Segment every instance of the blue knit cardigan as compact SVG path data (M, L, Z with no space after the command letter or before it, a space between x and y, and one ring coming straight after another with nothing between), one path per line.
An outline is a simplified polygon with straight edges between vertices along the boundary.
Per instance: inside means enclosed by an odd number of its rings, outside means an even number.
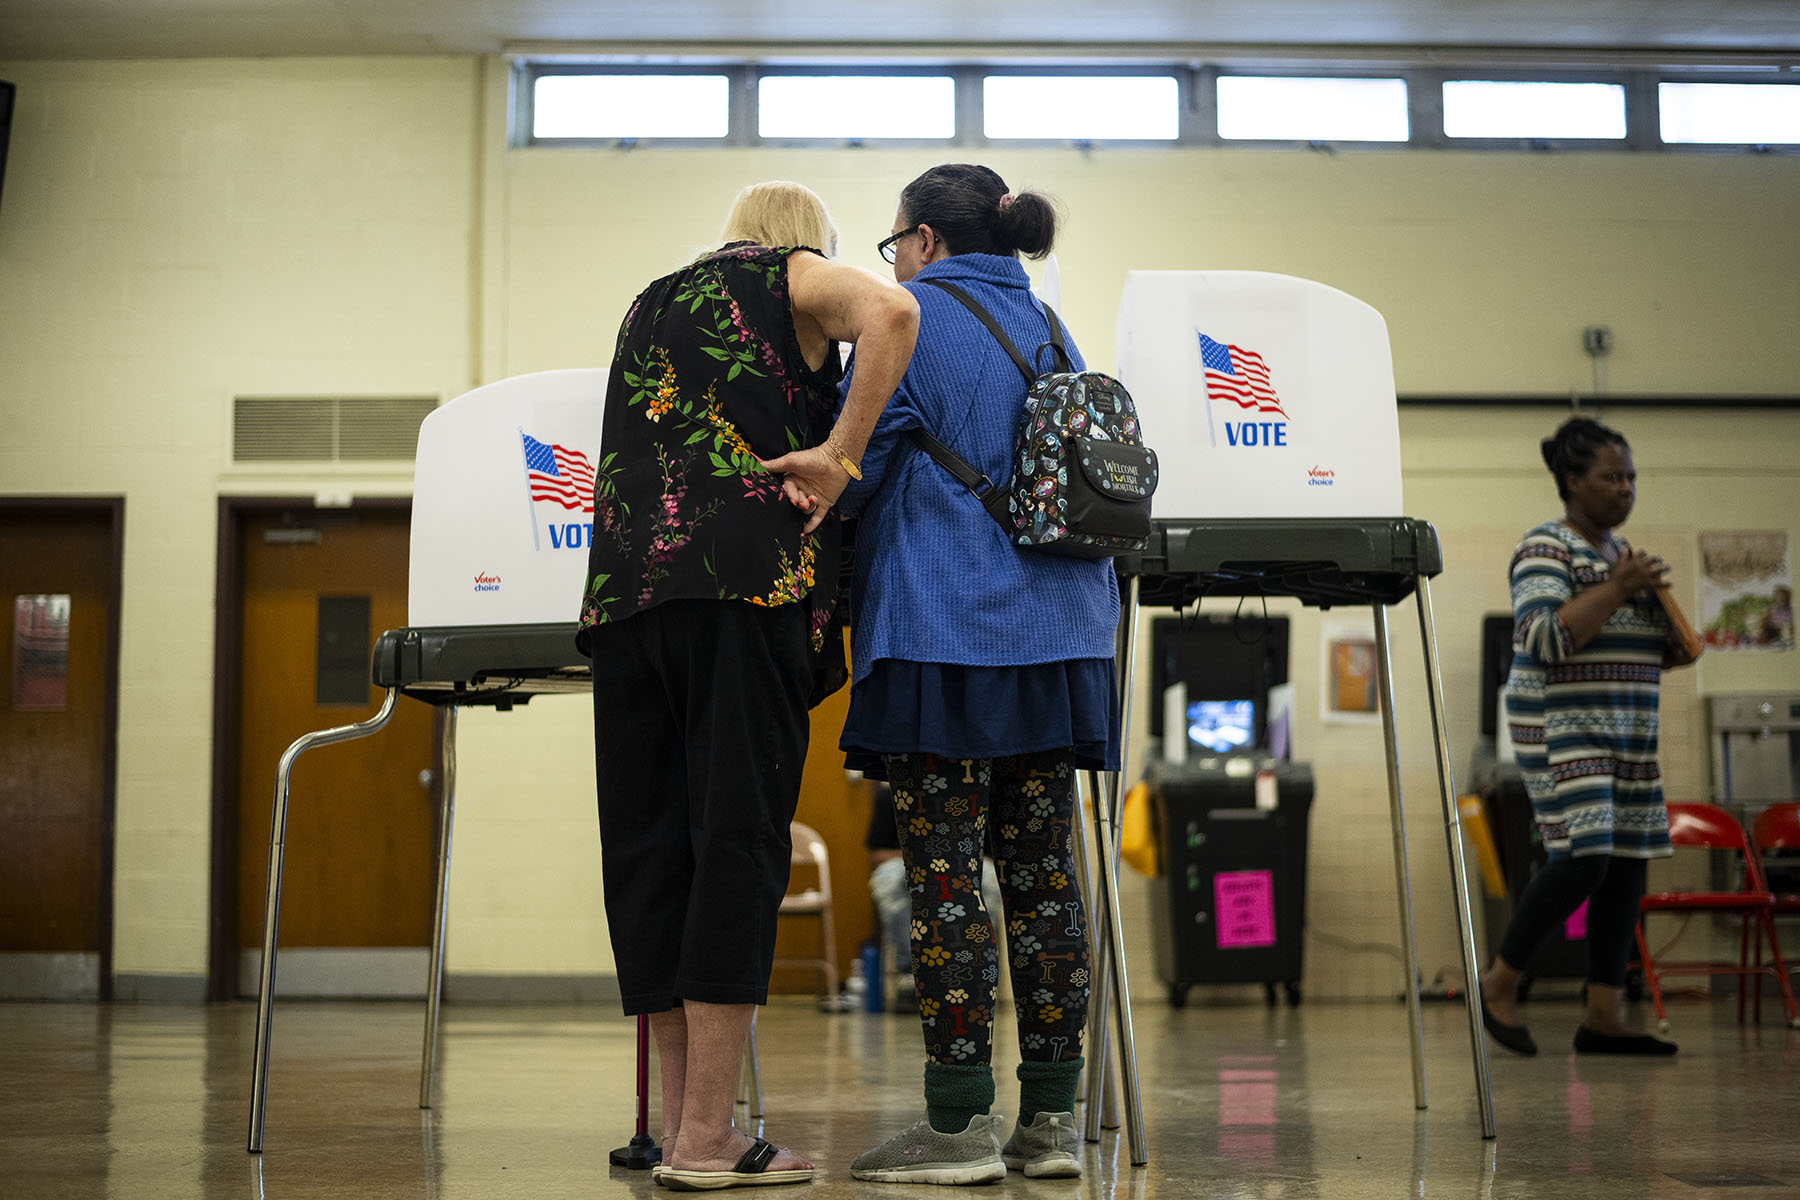
M844 515L859 516L853 594L853 679L861 681L880 658L973 666L1020 666L1113 656L1120 601L1111 560L1082 560L1017 549L968 490L913 444L905 431L922 426L1002 487L1007 484L1026 388L1023 376L986 328L951 295L916 280L941 278L960 285L988 310L1027 358L1049 335L1047 319L1029 289L1029 279L1017 258L967 253L929 264L907 286L921 310L917 345L903 380L880 418L862 462L863 479L852 483L838 503ZM1079 370L1084 363L1065 327L1070 354Z

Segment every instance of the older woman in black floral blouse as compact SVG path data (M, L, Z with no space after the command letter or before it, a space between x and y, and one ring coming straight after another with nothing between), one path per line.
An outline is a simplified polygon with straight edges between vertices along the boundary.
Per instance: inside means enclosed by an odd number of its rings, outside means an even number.
M917 306L905 290L866 271L829 261L836 235L820 198L795 183L768 183L744 189L726 222L724 246L652 283L638 296L621 326L609 383L595 485L595 520L579 637L593 661L596 758L606 907L625 1013L649 1013L662 1071L663 1183L679 1189L809 1180L811 1163L731 1127L735 1082L755 1004L766 1001L777 909L789 873L790 833L806 753L812 662L832 630L837 522L827 512L857 468L872 426L910 359L917 328ZM840 340L857 344L859 369L840 418L833 424Z

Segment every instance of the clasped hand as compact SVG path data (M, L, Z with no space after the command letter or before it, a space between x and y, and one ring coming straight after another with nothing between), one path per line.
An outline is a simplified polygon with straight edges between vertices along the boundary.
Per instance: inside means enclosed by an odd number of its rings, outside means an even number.
M811 533L824 521L830 509L848 484L849 476L832 453L819 446L795 451L770 460L759 460L766 470L783 476L782 489L784 497L808 518L802 532Z
M1661 558L1644 551L1632 549L1623 554L1611 569L1610 576L1626 596L1633 595L1642 590L1660 587L1665 583L1669 568Z

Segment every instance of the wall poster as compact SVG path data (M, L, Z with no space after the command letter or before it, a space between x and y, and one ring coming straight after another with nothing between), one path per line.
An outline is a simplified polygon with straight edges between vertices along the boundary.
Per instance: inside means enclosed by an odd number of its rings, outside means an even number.
M1380 664L1372 618L1360 620L1325 616L1321 621L1322 654L1321 717L1324 722L1350 724L1380 721L1378 675Z
M1701 569L1700 632L1708 649L1730 651L1793 650L1794 643L1792 572L1786 530L1708 531L1699 535Z

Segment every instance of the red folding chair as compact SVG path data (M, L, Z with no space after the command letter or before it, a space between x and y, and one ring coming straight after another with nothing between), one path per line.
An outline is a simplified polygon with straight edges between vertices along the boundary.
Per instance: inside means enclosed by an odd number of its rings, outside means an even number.
M1739 982L1739 1022L1743 1021L1746 978L1774 975L1784 1001L1789 1025L1800 1029L1800 1016L1777 941L1772 915L1774 899L1764 882L1760 867L1741 826L1722 808L1700 803L1671 803L1667 805L1671 842L1677 847L1692 847L1738 854L1743 862L1742 886L1732 891L1666 892L1646 895L1641 901L1636 940L1661 1032L1669 1031L1659 978L1668 975L1736 975ZM1687 961L1656 964L1652 959L1645 931L1646 918L1654 912L1737 914L1741 924L1739 962ZM1747 965L1753 923L1758 931L1758 963ZM1760 960L1761 939L1767 938L1774 965L1763 965ZM1760 1021L1760 984L1756 1016Z
M1800 914L1800 893L1776 891L1769 875L1767 855L1770 851L1785 851L1800 852L1800 803L1785 803L1775 805L1763 811L1752 824L1751 840L1757 851L1763 877L1772 892L1772 916ZM1761 941L1756 942L1756 963L1761 966Z

